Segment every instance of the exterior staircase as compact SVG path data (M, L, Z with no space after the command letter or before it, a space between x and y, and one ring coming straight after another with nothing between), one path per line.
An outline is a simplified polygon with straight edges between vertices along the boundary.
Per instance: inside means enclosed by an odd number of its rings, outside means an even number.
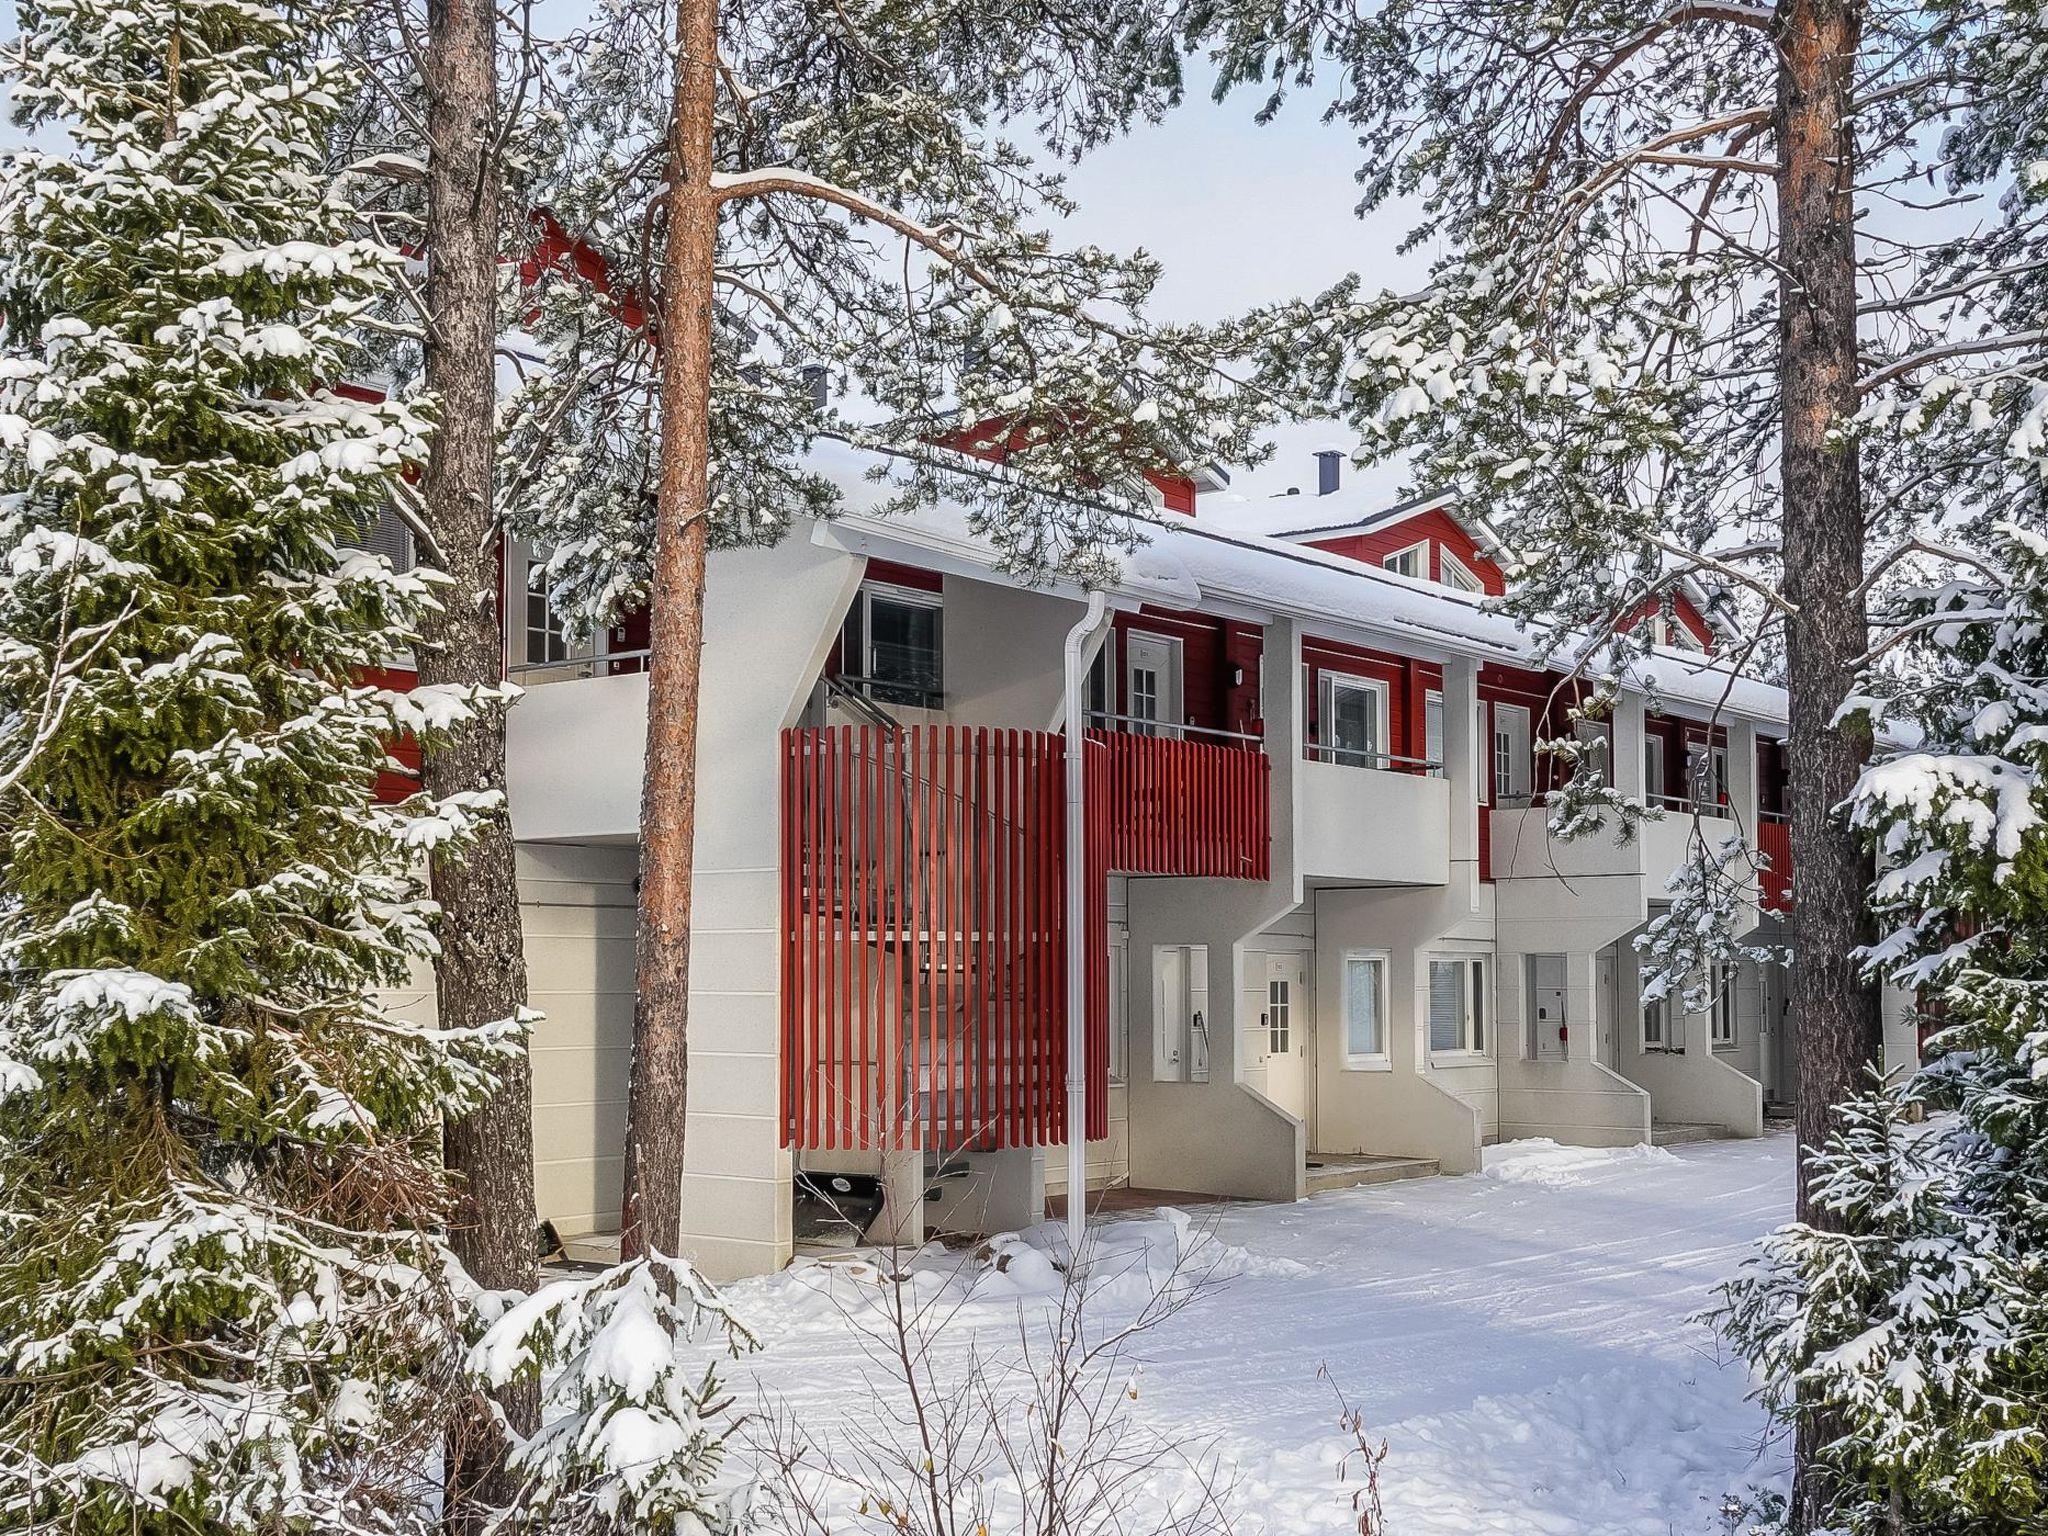
M1342 1189L1436 1176L1441 1172L1437 1159L1373 1156L1361 1154L1312 1154L1307 1161L1307 1186L1311 1195Z

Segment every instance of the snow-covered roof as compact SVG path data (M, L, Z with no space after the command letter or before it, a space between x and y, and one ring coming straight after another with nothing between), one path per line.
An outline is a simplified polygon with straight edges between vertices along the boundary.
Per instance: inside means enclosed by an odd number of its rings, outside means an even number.
M1272 536L1238 532L1170 516L1142 524L1142 544L1127 558L1111 596L1125 606L1145 604L1263 622L1276 618L1296 619L1324 638L1367 644L1391 643L1434 660L1454 656L1515 666L1537 666L1538 637L1483 598ZM813 450L812 467L832 480L842 493L842 509L819 534L845 547L977 579L1006 581L991 543L970 528L965 509L950 504L903 514L882 510L891 488L872 474L890 463L888 456L826 439ZM1661 648L1632 662L1632 671L1670 705L1780 725L1787 719L1784 690L1738 673L1718 658ZM1571 665L1577 656L1568 644L1549 665ZM1592 665L1590 675L1610 675L1611 667Z

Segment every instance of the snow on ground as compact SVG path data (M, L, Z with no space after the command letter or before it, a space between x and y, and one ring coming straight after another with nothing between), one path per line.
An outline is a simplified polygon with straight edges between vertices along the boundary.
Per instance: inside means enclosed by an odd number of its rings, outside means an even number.
M1722 1532L1725 1496L1785 1481L1785 1451L1746 1397L1746 1377L1693 1319L1757 1236L1790 1215L1792 1141L1783 1133L1759 1141L1598 1151L1522 1142L1490 1151L1484 1174L1343 1191L1288 1206L1228 1205L1101 1225L1102 1311L1134 1311L1171 1271L1176 1248L1195 1248L1214 1281L1139 1343L1145 1390L1134 1412L1184 1446L1209 1446L1237 1476L1238 1531L1276 1536L1353 1530L1334 1397L1317 1372L1324 1365L1390 1452L1382 1476L1390 1536L1652 1536ZM766 1348L727 1373L744 1400L758 1390L814 1428L834 1424L857 1433L880 1421L879 1378L863 1366L854 1318L877 1291L870 1275L802 1265L730 1291ZM1057 1288L1057 1231L1041 1229L996 1243L993 1258L932 1254L917 1265L916 1294L952 1309L935 1345L942 1364L1000 1350L1046 1314L1042 1298Z

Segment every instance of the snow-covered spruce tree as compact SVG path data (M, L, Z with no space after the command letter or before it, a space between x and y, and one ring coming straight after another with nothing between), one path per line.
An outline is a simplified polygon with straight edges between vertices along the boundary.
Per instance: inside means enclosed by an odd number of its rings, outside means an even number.
M1911 636L1905 668L1885 686L1887 712L1925 733L1916 746L1883 755L1861 777L1851 813L1886 863L1873 899L1881 929L1869 959L1892 982L1917 990L1944 1018L1934 1060L1909 1082L1879 1086L1846 1106L1817 1166L1816 1199L1834 1220L1783 1228L1727 1291L1722 1329L1760 1372L1769 1404L1789 1419L1818 1418L1830 1431L1822 1453L1841 1490L1834 1521L1851 1532L2036 1532L2048 1523L2048 1138L2048 536L2013 527L1972 574L1912 597L1899 617ZM1937 1111L1924 1125L1908 1123L1910 1102Z
M394 735L458 727L477 701L458 689L395 695L356 680L412 642L431 584L339 546L371 518L422 450L422 422L403 401L366 405L328 389L350 373L352 329L398 268L395 251L350 239L321 164L321 139L350 82L327 54L318 15L235 0L25 0L4 59L16 122L65 147L15 149L0 165L0 721L55 721L0 803L0 1527L67 1532L398 1532L432 1524L427 1476L461 1378L461 1328L475 1299L446 1251L438 1122L487 1091L512 1027L451 1034L387 1014L374 996L435 942L415 864L498 808L487 798L377 806L370 791ZM62 711L45 710L61 664Z
M1017 569L1099 578L1130 533L1119 515L1150 513L1143 473L1249 454L1254 401L1220 373L1208 339L1146 318L1159 268L1147 257L1058 248L1039 226L1063 204L1059 183L1005 134L1076 154L1175 99L1180 78L1173 34L1143 0L1091 0L1069 8L1005 2L965 12L948 0L607 3L589 30L552 50L560 83L523 162L532 198L607 259L602 293L558 273L530 322L546 359L507 408L506 498L515 525L551 551L558 598L597 623L644 604L650 616L649 744L642 813L638 999L627 1149L626 1242L671 1252L679 1239L696 711L706 553L714 544L778 539L796 517L829 512L837 493L806 455L825 429L898 451L903 503L952 496ZM835 421L812 396L820 375L848 386L861 405ZM934 443L974 436L1003 462L978 472Z

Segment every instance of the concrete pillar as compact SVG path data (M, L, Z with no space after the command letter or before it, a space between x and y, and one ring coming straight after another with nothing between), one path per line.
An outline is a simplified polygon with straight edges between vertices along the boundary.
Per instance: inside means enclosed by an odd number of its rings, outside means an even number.
M1731 721L1727 726L1728 748L1728 814L1736 823L1742 834L1751 844L1755 844L1758 806L1757 735L1755 725L1748 721Z
M925 1162L922 1150L884 1152L881 1162L884 1207L866 1234L868 1242L879 1246L915 1249L925 1240Z
M1612 720L1613 780L1615 787L1622 795L1639 804L1643 803L1647 786L1644 778L1645 702L1640 693L1624 692L1616 698Z

